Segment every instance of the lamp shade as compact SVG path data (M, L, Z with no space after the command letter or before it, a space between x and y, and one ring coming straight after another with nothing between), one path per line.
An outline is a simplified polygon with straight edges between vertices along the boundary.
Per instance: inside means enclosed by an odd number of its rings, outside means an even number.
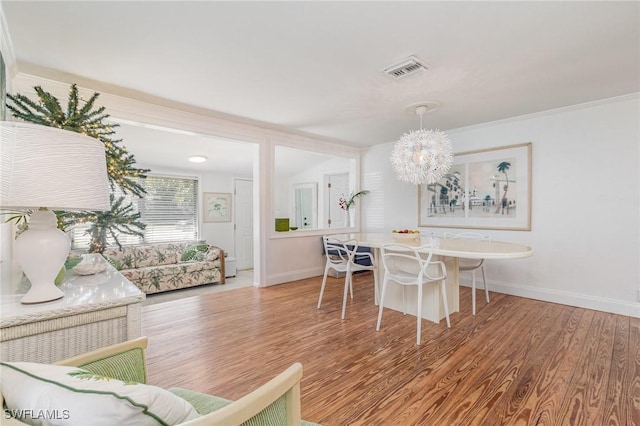
M421 129L404 134L394 146L390 159L392 166L397 178L401 181L417 185L435 183L445 175L451 167L453 160L452 148L448 136L439 130L427 130Z
M45 207L58 210L109 210L110 206L105 151L103 143L97 139L75 132L25 122L0 122L0 207L23 208L34 208Z
M28 304L49 302L64 297L64 293L53 283L69 253L70 241L67 235L56 227L57 223L56 217L52 210L110 210L109 189L104 144L97 139L70 131L25 122L0 122L0 207L21 209L28 208L35 210L30 215L28 228L15 240L14 253L16 260L32 285L20 302Z

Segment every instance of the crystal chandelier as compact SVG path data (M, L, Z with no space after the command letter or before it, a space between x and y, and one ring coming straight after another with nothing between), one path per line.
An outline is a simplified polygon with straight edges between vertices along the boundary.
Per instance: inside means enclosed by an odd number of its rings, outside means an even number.
M435 183L450 169L453 161L453 156L451 142L446 134L438 130L426 130L422 128L422 118L428 107L423 105L416 107L416 114L420 116L420 130L405 133L394 146L390 159L392 166L397 178L401 181L417 185Z

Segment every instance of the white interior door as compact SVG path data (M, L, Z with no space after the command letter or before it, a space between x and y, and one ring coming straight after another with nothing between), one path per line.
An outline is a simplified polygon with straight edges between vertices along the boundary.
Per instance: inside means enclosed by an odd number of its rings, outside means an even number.
M241 270L253 268L253 191L253 181L244 179L234 179L234 204L235 244L235 250L237 262L237 269Z
M344 228L347 224L347 212L339 207L339 199L343 197L347 198L349 191L349 173L341 173L337 174L326 175L327 184L325 187L327 190L328 207L327 212L327 221L326 226L330 228Z
M293 225L294 225L301 229L313 229L317 228L317 210L318 206L317 199L317 183L299 183L293 185L294 207L295 212Z

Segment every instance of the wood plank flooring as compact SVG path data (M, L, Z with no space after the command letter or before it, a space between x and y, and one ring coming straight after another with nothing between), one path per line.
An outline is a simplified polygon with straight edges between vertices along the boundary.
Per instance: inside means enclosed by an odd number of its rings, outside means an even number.
M343 280L329 278L321 309L316 309L321 277L261 289L246 288L163 303L143 308L143 334L150 338L148 353L149 383L164 387L182 387L235 400L278 374L296 360L303 364L302 411L304 419L332 425L640 425L640 319L492 293L490 304L485 304L483 291L477 293L478 313L472 317L470 288L460 288L461 312L451 315L452 327L423 320L422 345L415 345L416 318L385 309L380 332L375 331L378 307L374 306L372 276L368 272L354 277L354 299L348 303L346 320L340 320Z

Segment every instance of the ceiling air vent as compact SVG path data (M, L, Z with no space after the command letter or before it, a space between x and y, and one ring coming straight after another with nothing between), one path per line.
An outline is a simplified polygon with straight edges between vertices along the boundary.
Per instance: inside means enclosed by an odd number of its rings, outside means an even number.
M390 66L384 69L384 72L395 78L403 78L410 75L429 69L429 68L425 63L414 56L405 59L400 62Z

